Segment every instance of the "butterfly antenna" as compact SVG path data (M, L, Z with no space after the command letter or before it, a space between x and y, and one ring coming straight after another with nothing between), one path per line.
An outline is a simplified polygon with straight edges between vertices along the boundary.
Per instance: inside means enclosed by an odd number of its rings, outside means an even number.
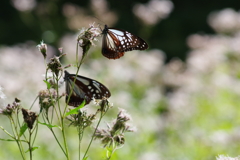
M101 20L95 16L92 16L95 18L99 21L103 23L98 23L98 26L101 30L102 32L102 28L99 26L104 26L105 23Z

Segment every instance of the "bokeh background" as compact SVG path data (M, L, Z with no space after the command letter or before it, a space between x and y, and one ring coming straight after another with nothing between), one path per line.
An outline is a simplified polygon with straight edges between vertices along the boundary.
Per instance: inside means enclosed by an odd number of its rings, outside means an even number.
M140 36L148 42L150 47L147 51L134 51L128 52L120 60L109 60L101 55L101 40L91 49L86 61L81 69L81 74L98 80L106 85L112 93L110 100L114 106L104 123L110 123L116 116L118 108L126 109L132 117L131 124L137 127L136 133L127 133L125 146L117 151L111 159L140 160L150 159L155 160L180 160L200 159L211 160L220 154L224 154L234 157L239 156L240 142L240 81L240 31L240 1L234 0L213 1L189 0L182 1L172 0L124 0L118 1L96 0L83 1L71 0L67 1L53 0L2 0L0 7L0 85L2 89L0 103L2 108L13 101L14 97L21 99L23 107L29 108L40 90L45 88L42 76L45 72L44 60L35 46L42 40L48 44L48 54L47 59L59 54L58 48L62 47L66 55L61 61L66 65L75 62L76 37L82 27L87 27L94 22L102 27L106 24L111 27L123 29ZM54 140L51 134L45 127L41 125L36 144L41 147L34 152L34 159L65 159ZM0 142L0 159L20 159L16 144L12 142ZM77 156L77 134L74 128L70 127L68 131L70 149L74 160ZM89 154L89 159L101 159L105 153L99 142L95 142ZM7 118L0 114L0 125L10 130ZM39 111L37 101L34 107L35 111ZM0 138L7 138L1 130ZM69 71L76 71L73 66ZM89 107L95 107L92 103ZM64 85L61 91L64 92Z

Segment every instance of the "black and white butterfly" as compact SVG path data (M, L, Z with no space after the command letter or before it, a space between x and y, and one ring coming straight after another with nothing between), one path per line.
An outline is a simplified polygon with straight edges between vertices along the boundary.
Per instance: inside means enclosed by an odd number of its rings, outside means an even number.
M123 30L114 28L108 28L106 24L105 27L102 32L103 36L102 45L102 54L106 57L110 59L117 59L123 56L124 54L124 52L134 50L144 50L148 48L148 45L144 40L137 36L133 35L133 34Z
M107 87L104 86L104 85L97 81L89 78L74 74L71 74L66 71L65 72L64 80L66 81L66 103L68 103L68 105L76 107L80 105L85 99L85 105L89 104L93 99L99 99L108 98L112 95L111 94ZM74 80L76 78L75 82L74 84ZM69 97L70 95L70 99Z

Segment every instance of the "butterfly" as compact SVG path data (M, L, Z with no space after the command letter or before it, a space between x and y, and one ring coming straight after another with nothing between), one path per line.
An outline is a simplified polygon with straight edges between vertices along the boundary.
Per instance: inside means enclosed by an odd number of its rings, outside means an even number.
M93 99L98 99L109 98L111 95L109 89L99 82L95 80L89 78L74 74L71 74L66 71L65 72L64 80L66 81L66 103L68 103L68 105L76 107L80 105L85 99L85 105L89 104ZM74 84L74 80L76 78L75 82ZM70 95L70 99L69 97Z
M120 29L110 28L109 29L107 25L106 24L102 32L103 36L102 45L102 54L106 57L110 59L118 59L124 55L124 52L134 50L144 50L148 48L148 45L144 40L137 36L133 35L133 34L126 31Z

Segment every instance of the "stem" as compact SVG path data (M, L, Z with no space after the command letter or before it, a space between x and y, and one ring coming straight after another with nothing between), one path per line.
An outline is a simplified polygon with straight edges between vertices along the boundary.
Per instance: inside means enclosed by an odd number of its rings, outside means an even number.
M71 94L72 96L73 88L73 87L75 83L77 77L75 77L73 83L72 85L71 83L71 88L70 92L68 96L68 99L66 101L66 105L64 109L64 113L65 113L68 105L67 105L70 100ZM81 61L78 66L78 44L77 42L76 49L76 58L77 70L76 75L77 75L80 69L81 64L82 60Z
M32 131L36 130L35 133L34 138L33 136L32 147L34 145L36 138L38 130L38 123L36 121L36 125Z
M83 160L85 158L88 152L93 141L93 139L98 127L99 126L102 119L105 114L104 114L102 111L98 122L95 129L89 144L85 153L83 157Z
M109 151L109 148L107 151L107 160L110 160L114 152L115 152L117 148L113 140L112 146L113 150L112 148L111 151ZM110 154L108 153L110 152Z
M30 108L28 109L31 110L33 106L39 97L39 94L34 100Z
M14 121L14 120L10 115L9 118L11 123L11 127L13 132L14 137L13 138L16 142L17 144L21 155L24 160L26 159L24 152L24 150L21 142L19 138L20 138L18 133L17 126Z
M29 131L29 140L28 144L29 148L30 160L32 160L32 150L31 141L32 133L30 129L28 129Z
M67 157L67 155L63 147L59 141L53 129L49 127L48 127L52 133L55 139L63 152L66 157ZM48 115L46 112L45 117L45 119L43 115L43 119L45 123L48 122L46 123L51 124L49 118L48 119ZM57 115L57 111L55 109L55 111Z
M79 126L78 129L79 137L78 135L79 141L79 160L81 159L81 151L80 153L81 147L81 143L83 135L83 131L84 132L82 128L81 130ZM82 132L79 131L82 130Z
M67 140L66 142L65 128L63 120L64 122L64 115L66 111L66 108L63 113L61 112L60 103L58 99L57 103L58 101L58 106L60 117L61 117L60 122L62 123L60 123L62 130L61 129L62 133L63 139L65 150L65 154L67 159L70 160L69 154ZM60 88L56 87L57 97L59 97L59 89ZM56 79L57 82L55 83L58 84L59 80L57 76Z
M66 140L65 129L63 124L62 126L62 133L64 142L64 146L66 150L66 154L65 154L68 160L70 160L69 155L68 146ZM63 123L63 116L62 118L62 125Z

